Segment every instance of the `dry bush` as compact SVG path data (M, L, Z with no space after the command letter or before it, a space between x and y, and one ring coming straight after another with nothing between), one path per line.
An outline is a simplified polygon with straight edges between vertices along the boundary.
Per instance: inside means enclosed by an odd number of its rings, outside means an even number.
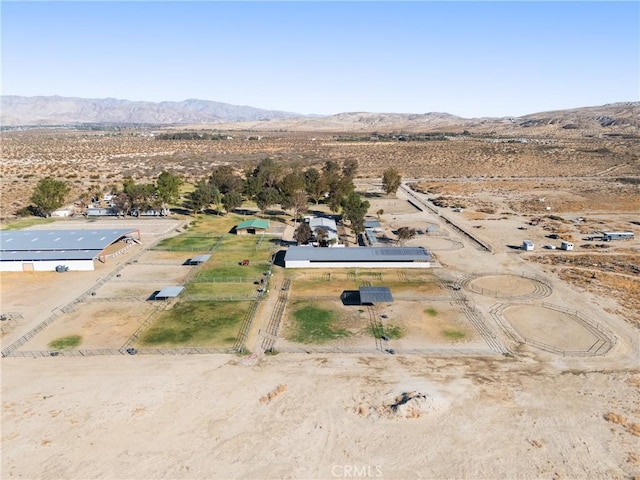
M264 395L260 398L260 403L267 404L268 404L273 400L286 391L288 385L284 384L279 384L276 388Z
M617 414L613 412L607 412L609 413L605 414L604 418L609 422L626 426L627 422L626 418L624 416Z

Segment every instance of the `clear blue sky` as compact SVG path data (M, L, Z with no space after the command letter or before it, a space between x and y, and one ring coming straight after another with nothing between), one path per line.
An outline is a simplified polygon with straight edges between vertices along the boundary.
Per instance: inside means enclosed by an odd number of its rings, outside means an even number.
M640 99L640 1L568 2L559 1L439 2L420 1L408 2L210 2L24 2L2 1L2 95L50 95L156 101L194 98L302 113L329 114L356 111L423 113L437 111L468 117L522 115L536 112Z

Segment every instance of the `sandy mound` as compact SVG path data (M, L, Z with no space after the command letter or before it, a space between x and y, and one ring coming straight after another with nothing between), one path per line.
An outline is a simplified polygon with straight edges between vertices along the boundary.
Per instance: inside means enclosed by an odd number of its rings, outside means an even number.
M392 395L380 405L371 405L361 404L356 407L356 413L365 417L371 416L381 418L401 418L406 419L415 418L419 418L442 409L440 402L434 398L426 394L415 391L410 391Z

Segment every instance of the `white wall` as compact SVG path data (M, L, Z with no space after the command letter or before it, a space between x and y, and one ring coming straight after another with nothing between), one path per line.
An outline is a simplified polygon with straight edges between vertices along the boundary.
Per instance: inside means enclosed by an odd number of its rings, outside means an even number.
M22 262L0 262L0 272L22 272L23 270Z
M62 261L59 260L55 261L44 261L24 262L20 261L12 262L0 262L0 271L5 272L24 272L23 263L33 264L33 271L37 271L41 272L46 271L51 271L55 272L55 267L59 265L65 265L69 267L69 271L94 271L94 260L84 260Z

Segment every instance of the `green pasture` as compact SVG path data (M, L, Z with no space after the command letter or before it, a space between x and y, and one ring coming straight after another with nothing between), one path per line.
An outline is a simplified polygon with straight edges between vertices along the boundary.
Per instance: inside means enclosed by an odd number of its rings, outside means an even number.
M251 280L243 283L235 282L217 282L213 283L201 282L192 282L187 285L182 295L185 298L189 299L190 297L205 298L227 297L242 298L251 296L259 288Z
M17 220L0 226L0 230L14 230L23 229L31 226L38 225L47 224L55 222L56 220L52 218L33 217L29 217L23 219Z
M180 301L170 310L163 313L142 336L139 341L139 346L192 346L231 347L236 340L242 323L252 302L246 301Z
M301 302L293 306L293 323L289 339L299 343L309 344L312 343L325 343L335 339L347 337L352 334L344 328L339 328L339 312L329 309L320 307L311 303Z
M186 233L175 237L167 238L159 242L154 248L157 250L182 251L196 252L203 251L210 251L219 241L221 237L198 235L190 233Z
M460 340L464 338L465 338L466 334L465 332L459 329L453 328L449 328L442 331L442 335L447 338L451 340Z
M52 340L48 345L52 350L56 350L71 349L76 347L80 345L82 338L80 335L70 335L68 336L62 337Z

